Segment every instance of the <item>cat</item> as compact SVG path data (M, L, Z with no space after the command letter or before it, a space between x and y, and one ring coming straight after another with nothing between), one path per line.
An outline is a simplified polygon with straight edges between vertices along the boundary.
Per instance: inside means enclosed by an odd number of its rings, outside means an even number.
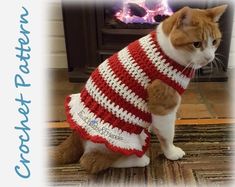
M173 144L176 113L181 101L181 95L186 88L195 71L213 61L215 57L215 52L220 43L222 35L219 29L218 22L222 14L226 11L227 5L222 5L217 7L206 9L196 9L185 7L176 12L158 25L155 31L144 37L132 43L126 48L115 54L99 66L92 74L81 94L74 94L67 97L66 102L66 111L70 125L73 130L72 134L63 142L58 146L50 150L50 158L51 164L66 164L80 161L82 167L91 173L96 173L111 167L117 168L136 167L144 167L148 165L150 160L146 153L149 143L149 132L146 130L149 126L157 136L160 142L161 148L166 158L172 160L177 160L182 158L186 154L183 150ZM109 100L118 101L118 106ZM125 83L130 84L125 87Z

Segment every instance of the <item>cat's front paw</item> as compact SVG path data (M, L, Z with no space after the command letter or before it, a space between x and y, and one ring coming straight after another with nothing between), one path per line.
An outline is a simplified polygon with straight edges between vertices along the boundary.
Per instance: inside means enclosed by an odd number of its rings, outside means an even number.
M148 156L144 155L143 155L140 160L139 163L140 167L144 167L148 165L149 165L150 161L150 158Z
M164 155L170 160L177 160L182 158L185 154L185 152L180 148L173 145L174 146L172 146L169 148L165 150L164 151Z

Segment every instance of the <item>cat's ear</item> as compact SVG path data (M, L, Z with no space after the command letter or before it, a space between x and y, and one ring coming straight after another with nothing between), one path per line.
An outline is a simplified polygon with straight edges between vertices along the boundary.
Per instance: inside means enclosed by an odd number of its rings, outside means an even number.
M178 27L182 26L186 26L190 24L192 15L191 10L189 7L185 7L183 8L179 11L179 15L177 21L177 25Z
M220 18L225 11L228 5L220 5L222 6L218 6L213 8L207 9L208 16L211 17L214 22L220 21L219 20Z

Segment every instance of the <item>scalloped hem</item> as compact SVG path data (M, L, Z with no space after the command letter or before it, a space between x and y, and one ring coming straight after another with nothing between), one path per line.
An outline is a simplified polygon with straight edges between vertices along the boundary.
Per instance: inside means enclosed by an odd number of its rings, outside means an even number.
M97 135L95 136L93 136L87 133L85 129L83 128L72 119L72 115L70 113L70 109L69 104L71 100L71 96L67 96L65 100L65 109L66 113L67 121L70 125L70 128L74 130L80 134L83 139L92 141L92 142L96 143L100 143L105 144L105 145L108 149L122 154L127 156L135 154L136 156L141 157L144 155L147 150L149 146L150 140L150 135L146 128L144 131L147 136L145 140L145 145L142 146L142 151L141 151L134 149L127 149L116 146L109 143L106 139L102 137Z

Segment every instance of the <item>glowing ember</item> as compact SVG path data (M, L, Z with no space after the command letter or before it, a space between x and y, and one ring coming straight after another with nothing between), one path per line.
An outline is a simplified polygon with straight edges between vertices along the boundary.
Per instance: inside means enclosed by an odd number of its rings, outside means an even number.
M173 14L173 12L168 5L168 4L167 0L123 0L122 8L117 13L116 11L115 17L119 20L125 23L148 23L153 24L157 22L156 20L157 16L169 16Z

